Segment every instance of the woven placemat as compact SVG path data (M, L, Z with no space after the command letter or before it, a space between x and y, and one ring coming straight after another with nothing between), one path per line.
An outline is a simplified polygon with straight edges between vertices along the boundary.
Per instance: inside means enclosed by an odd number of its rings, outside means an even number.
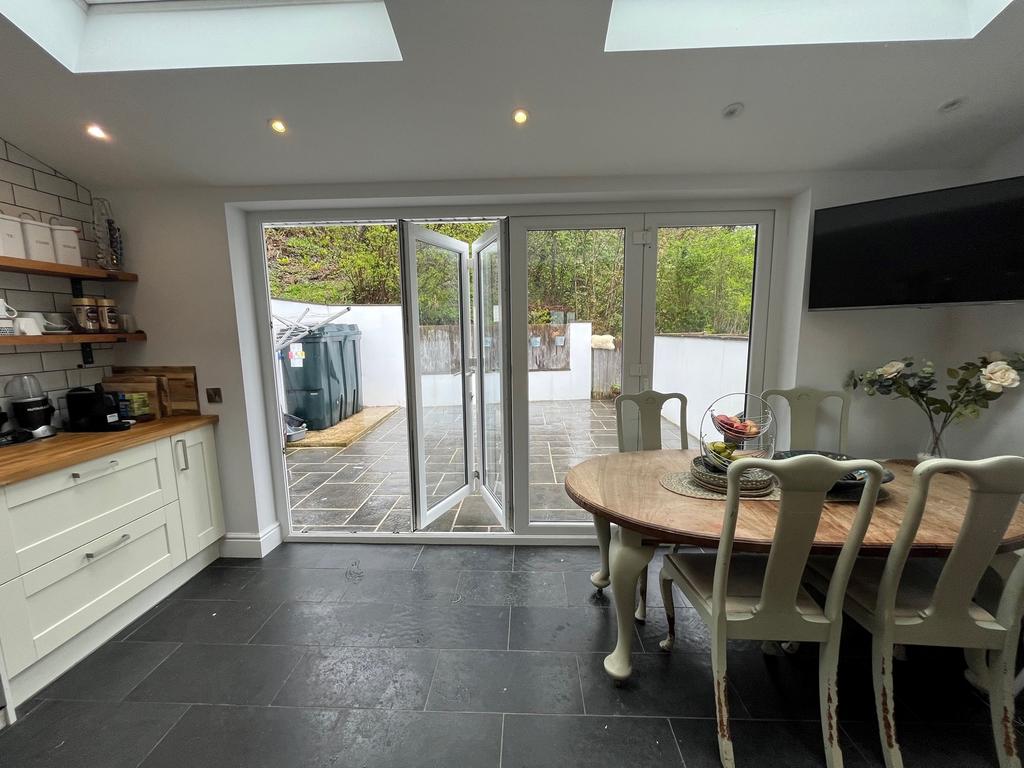
M668 473L660 478L661 485L668 490L677 494L694 498L709 500L722 500L726 499L726 494L708 490L694 481L689 471ZM774 486L768 494L757 496L741 496L745 498L769 500L779 500L781 496L778 486Z

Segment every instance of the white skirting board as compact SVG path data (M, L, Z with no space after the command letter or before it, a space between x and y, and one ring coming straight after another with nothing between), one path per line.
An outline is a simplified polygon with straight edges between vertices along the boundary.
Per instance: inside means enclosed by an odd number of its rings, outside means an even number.
M15 719L10 714L11 705L15 709L86 657L181 586L220 556L221 543L217 541L127 601L66 643L45 656L10 680L11 696L6 714L8 723Z
M283 539L280 523L276 522L257 533L237 532L227 532L221 542L221 556L229 558L262 558L281 544Z

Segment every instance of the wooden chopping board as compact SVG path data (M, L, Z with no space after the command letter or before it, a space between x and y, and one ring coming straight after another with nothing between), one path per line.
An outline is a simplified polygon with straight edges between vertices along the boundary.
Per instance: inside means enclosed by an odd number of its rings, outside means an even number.
M168 415L196 415L200 413L198 386L195 366L129 366L119 367L115 366L113 370L114 378L132 380L154 378L165 380L168 394Z

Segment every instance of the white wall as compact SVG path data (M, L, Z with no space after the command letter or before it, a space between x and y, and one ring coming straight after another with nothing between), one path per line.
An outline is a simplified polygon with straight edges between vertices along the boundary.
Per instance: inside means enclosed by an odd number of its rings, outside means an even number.
M244 251L229 254L225 209L236 214L239 208L304 211L359 208L382 215L381 208L418 206L417 215L445 215L456 205L468 215L508 215L518 204L523 214L541 214L551 202L584 208L603 203L608 211L629 207L620 201L677 200L680 211L706 201L766 198L789 200L789 242L776 243L775 269L794 270L787 281L772 281L770 327L787 336L775 342L791 348L797 336L796 353L787 365L776 365L765 385L801 383L812 386L837 387L848 370L912 352L951 349L942 320L950 310L914 310L806 313L800 269L809 232L811 208L963 183L965 172L911 172L907 171L676 177L642 177L389 183L296 187L117 189L104 190L125 233L128 267L142 276L129 307L149 333L149 343L118 351L120 362L185 363L198 365L201 387L222 386L226 402L203 408L222 415L218 436L229 530L258 532L268 513L267 479L280 472L269 448L260 456L260 443L274 444L265 424L271 415L258 405L262 384L252 379L260 355L250 340L261 319L245 305L249 278L239 267L233 277L231 263L248 259ZM869 402L859 396L855 405L850 451L871 455L912 453L923 441L919 418L906 403ZM994 434L985 442L992 452L1012 449L1014 435ZM799 327L780 322L779 314L800 317ZM1001 319L1013 316L1019 309L998 312ZM243 240L235 231L232 246Z
M687 428L692 446L698 446L702 417L711 403L722 395L746 391L748 340L708 336L655 336L653 371L653 390L664 392L680 392L687 396ZM673 401L665 405L663 416L675 424L679 424L679 404Z

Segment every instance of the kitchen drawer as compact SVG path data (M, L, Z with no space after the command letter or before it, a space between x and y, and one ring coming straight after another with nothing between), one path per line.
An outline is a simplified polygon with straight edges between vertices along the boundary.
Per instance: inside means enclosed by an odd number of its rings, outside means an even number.
M19 580L23 588L27 629L39 658L47 654L171 571L185 560L179 505L175 502L129 523L83 546L23 575Z
M5 492L11 535L20 573L26 573L107 533L178 499L169 439L162 439L9 486Z

